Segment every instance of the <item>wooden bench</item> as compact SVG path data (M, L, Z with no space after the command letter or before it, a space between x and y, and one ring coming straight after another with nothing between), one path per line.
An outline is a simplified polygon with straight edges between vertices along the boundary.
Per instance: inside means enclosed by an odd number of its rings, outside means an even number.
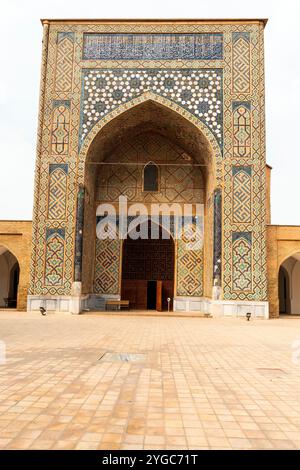
M122 308L126 308L129 309L129 300L118 300L113 299L109 300L106 300L106 310L110 309L107 307L112 307L112 309L116 309L117 310Z

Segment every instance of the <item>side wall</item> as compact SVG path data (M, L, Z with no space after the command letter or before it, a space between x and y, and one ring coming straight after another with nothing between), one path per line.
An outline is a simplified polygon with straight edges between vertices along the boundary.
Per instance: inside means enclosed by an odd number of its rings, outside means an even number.
M267 228L267 257L268 279L268 293L270 317L275 318L279 316L279 306L278 283L278 277L280 265L290 256L300 251L300 226L289 226L269 225Z
M32 221L0 221L0 246L4 247L12 253L16 258L19 264L20 270L17 305L18 310L26 310L27 294L29 286L30 274L31 242L32 236Z

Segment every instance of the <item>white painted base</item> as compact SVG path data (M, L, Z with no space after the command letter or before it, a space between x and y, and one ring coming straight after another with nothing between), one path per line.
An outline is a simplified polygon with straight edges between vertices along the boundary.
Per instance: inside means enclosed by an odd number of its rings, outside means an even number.
M268 302L240 301L220 300L214 300L203 297L174 297L173 310L179 312L190 312L209 313L214 317L245 317L248 312L251 313L251 318L269 318L269 307ZM45 311L68 312L74 314L78 314L87 309L93 310L97 308L97 302L106 299L120 299L120 295L103 295L99 296L95 295L53 296L35 296L29 295L27 301L27 311L38 311L41 306L47 310Z
M27 300L27 311L39 311L40 307L44 307L48 312L57 312L72 313L77 314L82 312L86 307L89 295L79 296L52 296L48 295L46 296L40 296L28 295Z
M226 316L235 317L245 317L248 312L251 313L251 318L269 318L269 306L268 302L248 301L214 300L202 297L174 297L174 311L178 311L193 312L198 311L202 313L209 313L216 317Z
M176 311L188 312L192 312L211 313L210 310L210 305L211 299L206 298L202 297L175 297L173 303L173 310Z

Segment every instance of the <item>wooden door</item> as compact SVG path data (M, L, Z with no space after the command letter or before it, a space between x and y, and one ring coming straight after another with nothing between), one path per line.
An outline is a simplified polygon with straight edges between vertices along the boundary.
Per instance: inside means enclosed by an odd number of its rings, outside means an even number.
M160 280L156 281L156 310L161 312L163 310L162 301L162 282L163 281Z
M131 309L146 310L147 308L147 281L139 280L122 280L121 299L124 300L129 300L130 306Z

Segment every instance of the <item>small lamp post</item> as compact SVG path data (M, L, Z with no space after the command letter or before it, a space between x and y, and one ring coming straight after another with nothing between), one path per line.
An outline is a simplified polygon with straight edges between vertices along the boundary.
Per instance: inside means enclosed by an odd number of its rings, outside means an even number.
M170 306L171 298L169 297L167 298L168 306L168 312L170 312Z

